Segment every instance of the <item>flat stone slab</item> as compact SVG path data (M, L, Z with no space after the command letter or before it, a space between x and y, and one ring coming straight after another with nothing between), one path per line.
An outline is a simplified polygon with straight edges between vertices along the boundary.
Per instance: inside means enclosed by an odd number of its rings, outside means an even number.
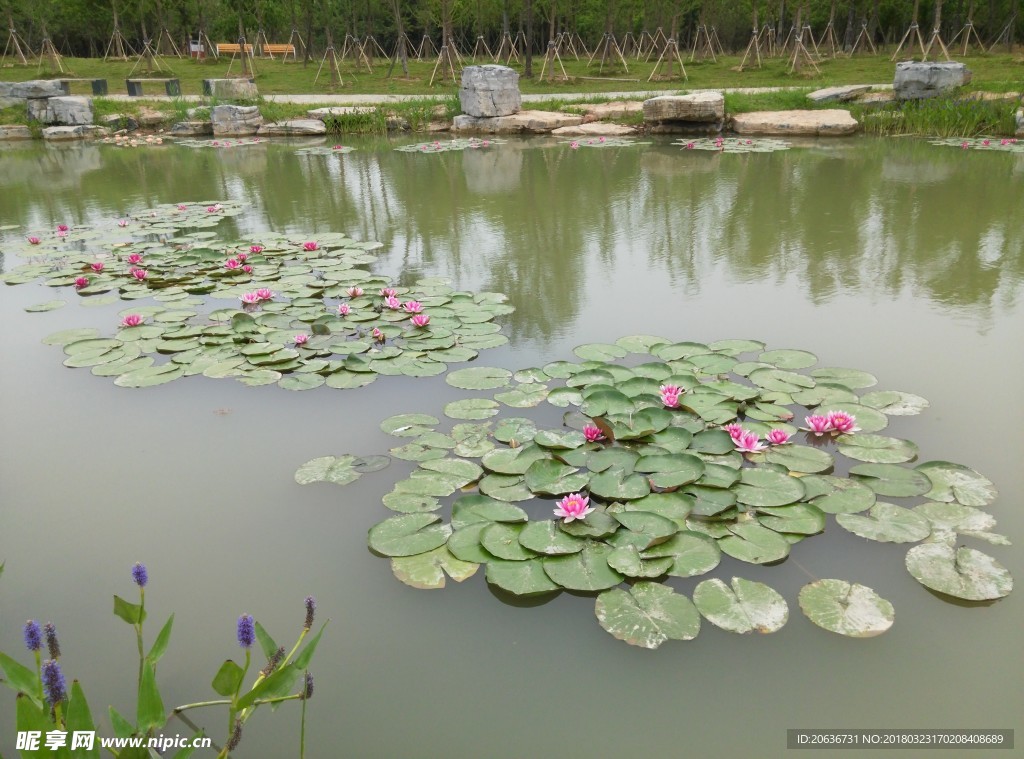
M627 117L643 111L643 103L639 101L616 101L611 102L584 106L585 121L595 120L618 119Z
M519 75L515 70L506 66L489 64L477 66L468 66L463 69L459 94L462 111L467 115L478 117L497 117L513 115L519 111L522 105L519 87Z
M171 135L180 137L207 136L213 134L213 126L211 121L182 121L174 124L171 129Z
M214 136L251 136L256 134L258 130L263 124L263 119L257 106L217 105L212 108L210 113Z
M1017 110L1015 115L1016 127L1015 137L1019 138L1024 137L1024 108L1022 108Z
M842 86L829 87L818 90L807 95L808 99L814 102L847 102L866 92L870 91L872 85L848 85Z
M161 125L170 119L168 115L163 112L144 106L139 109L136 119L139 125L145 127L153 127Z
M722 120L725 114L724 95L720 92L701 92L678 96L660 96L644 101L642 108L645 122L683 121L688 122L717 122Z
M0 140L9 140L32 139L31 131L27 125L0 125Z
M82 96L62 96L57 97L43 98L33 98L26 100L28 117L45 124L54 125L83 125L92 124L94 119L93 103L91 98Z
M66 141L90 139L106 136L109 134L109 130L103 127L95 125L79 125L75 126L57 126L45 127L42 131L42 136L44 140L55 141Z
M241 100L255 100L258 96L258 89L255 83L243 78L227 78L225 79L203 79L203 85L204 93L216 98L230 100L236 99Z
M827 110L806 110L751 112L732 116L732 128L737 134L746 135L810 136L843 136L855 133L860 126L847 110L837 109Z
M896 99L894 93L890 90L885 91L872 91L861 94L855 99L857 103L878 105L894 103Z
M615 137L633 135L637 130L633 127L610 123L593 122L572 126L560 127L550 133L556 136L611 136Z
M139 126L138 122L135 117L129 114L120 113L118 114L111 114L104 116L100 119L103 125L112 129L117 130L136 131Z
M925 62L907 61L897 63L893 85L896 98L902 100L931 98L953 90L972 81L972 72L961 62Z
M257 135L262 136L305 136L326 134L326 124L320 119L296 119L279 122L267 123L258 128Z
M370 114L374 113L376 109L370 106L336 106L318 108L307 111L307 116L312 119L318 119L322 121L332 117L340 117L354 115Z
M23 99L59 97L66 95L59 80L30 80L21 82L5 83L6 87L0 87L0 95Z
M582 123L582 116L543 111L521 111L513 115L496 117L475 117L464 114L455 117L452 126L452 132L491 134L548 133L561 127L578 125Z

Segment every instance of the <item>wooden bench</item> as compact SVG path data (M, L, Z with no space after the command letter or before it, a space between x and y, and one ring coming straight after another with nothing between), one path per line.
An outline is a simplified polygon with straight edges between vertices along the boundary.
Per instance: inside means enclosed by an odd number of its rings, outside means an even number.
M295 57L296 53L295 45L289 44L285 44L270 43L262 45L262 50L264 55L273 58L275 54L287 56L290 55Z
M70 82L82 82L86 81L91 82L92 94L98 96L104 96L108 94L108 87L106 78L62 78L58 80L66 96L71 94Z
M143 96L143 84L160 82L164 83L167 96L174 97L181 97L180 80L177 78L138 78L136 79L125 79L129 97L139 97Z
M218 56L224 54L236 55L241 53L241 45L237 43L217 43L216 47ZM253 45L247 43L245 46L247 54L251 56L253 53Z

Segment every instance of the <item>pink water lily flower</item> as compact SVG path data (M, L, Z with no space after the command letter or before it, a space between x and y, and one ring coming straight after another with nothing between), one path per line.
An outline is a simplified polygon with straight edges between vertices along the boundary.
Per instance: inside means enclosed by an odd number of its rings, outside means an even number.
M856 419L854 415L841 411L831 411L827 416L829 423L833 429L841 433L850 434L861 430L856 424Z
M121 326L126 327L135 327L141 325L144 321L144 316L135 313L124 316L121 322Z
M671 408L675 408L679 406L679 399L683 389L674 385L662 385L659 390L663 404L667 407Z
M255 292L261 301L264 300L272 300L275 294L268 288L258 288Z
M139 268L134 268L129 271L132 277L139 281L145 280L149 274L146 270Z
M218 204L207 206L206 211L209 213L215 213L221 210L221 206Z
M402 306L400 301L397 297L393 296L385 299L384 304L388 309L395 310L399 309Z
M354 298L362 296L364 294L364 290L360 287L356 286L352 286L347 289L347 293L350 297Z
M397 296L397 290L389 287L385 287L380 290L380 295L385 298L393 297Z
M240 264L237 259L231 258L224 262L224 267L229 270L233 270L239 268Z
M429 324L430 318L427 314L423 313L414 315L411 319L411 322L415 327L420 328L427 326Z
M88 286L89 282L88 278L83 276L75 278L74 283L76 289L80 289Z
M831 423L828 417L823 415L811 415L804 418L808 430L818 436L831 431L832 427Z
M90 266L93 271L97 273L102 272L104 268L104 263L101 261L95 261Z
M236 254L235 258L240 262L245 262L249 255L243 252L241 253Z
M579 143L573 140L570 144L570 148L574 150L579 148Z
M583 433L587 442L596 442L605 439L605 437L601 430L597 426L588 424L583 429Z
M303 243L303 249L310 252L315 251L319 249L319 244L315 241L307 241Z
M66 230L60 230L56 232L56 233L58 237L63 239L64 238L68 235L68 231Z
M695 147L695 143L693 142L689 142L685 145L685 149L690 150L694 149Z
M56 228L58 232L66 232L69 230L69 226L65 224L58 224Z
M723 426L723 429L727 432L734 441L746 431L739 423L734 423Z
M488 140L483 140L481 144L484 147L488 147L490 143L489 142Z
M250 265L246 264L241 267L242 271L246 273L247 274L251 274L253 271L253 267Z
M604 143L605 141L605 137L600 137L598 141L600 143Z
M348 304L339 304L337 311L340 316L347 316L350 312L351 308Z
M422 312L423 308L422 304L417 301L408 301L401 306L408 313L418 313Z
M36 236L30 236L26 238L30 245L38 245L40 242L40 238Z
M793 433L788 433L784 430L780 428L771 429L766 436L766 440L773 445L783 445L789 443Z
M183 204L178 204L177 206L177 210L180 211L185 211L187 207Z
M258 304L262 299L257 292L245 292L240 298L243 304L250 305Z
M344 149L342 145L333 145L332 148L332 150L340 150Z
M118 222L118 226L122 228L127 227L129 222L127 219L119 219Z
M574 493L565 496L554 510L554 515L563 518L565 523L569 523L575 520L581 520L594 511L593 507L589 506L589 497L583 495L579 493Z
M143 260L143 256L138 253L133 253L128 256L126 260L128 264L135 265L140 264Z
M382 342L385 340L385 336L383 332L378 328L374 327L371 334L377 341Z
M736 450L747 453L755 453L765 450L767 446L766 443L760 441L758 435L751 431L745 431L744 433L733 440Z
M250 253L255 254L259 254L264 250L264 246L258 244L254 244L249 247Z
M301 346L306 344L309 338L307 334L298 334L294 336L294 342L296 346Z
M982 141L982 145L985 146L989 146L990 144L990 140L986 139Z
M965 141L961 143L961 148L967 150L965 149L969 149L970 145L967 141Z

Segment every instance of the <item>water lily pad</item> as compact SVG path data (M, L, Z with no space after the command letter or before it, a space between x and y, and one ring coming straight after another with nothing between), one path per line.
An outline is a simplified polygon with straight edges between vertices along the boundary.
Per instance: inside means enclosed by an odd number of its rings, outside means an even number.
M510 502L531 500L535 495L526 487L522 476L497 474L490 474L481 479L478 485L480 492L498 500Z
M1006 596L1012 591L1013 579L1009 572L993 558L982 552L966 547L956 548L944 543L926 543L910 549L906 557L906 568L920 583L933 590L955 597L973 601L992 600Z
M316 458L306 462L295 472L294 479L298 484L303 485L319 482L328 482L343 485L353 482L360 477L360 473L354 469L354 465L357 461L356 456L345 455L341 456L329 456Z
M607 560L613 549L608 545L601 543L591 543L579 552L569 555L548 557L543 560L545 572L552 581L567 589L582 591L598 591L613 587L623 581L623 576L608 565Z
M758 520L761 525L777 532L804 535L812 535L822 532L825 528L826 520L823 512L814 505L805 503L797 503L792 505L777 507L764 507L758 509Z
M819 473L831 469L834 464L832 456L825 450L794 444L783 445L770 447L764 455L765 460L770 463L783 465L789 472L807 473Z
M796 502L803 498L805 491L799 479L765 469L742 469L740 478L740 482L734 489L738 502L756 507L769 506L781 506Z
M543 520L539 521L530 521L519 535L519 540L522 545L532 551L549 556L569 554L579 552L587 545L587 541L581 538L574 537L559 529L558 525L552 520Z
M536 444L543 447L556 450L573 449L577 448L585 444L586 440L582 433L571 430L542 430L537 432L533 439Z
M415 555L425 553L445 544L451 532L451 526L440 522L440 517L432 513L414 513L391 517L370 528L368 536L369 546L376 552L390 557Z
M877 595L873 590L865 586L836 579L822 579L804 586L799 593L799 603L805 615L819 627L848 637L871 637L879 635L890 628L894 620L894 610L891 603Z
M593 476L590 481L590 493L609 500L633 500L641 498L650 493L650 486L646 478L640 475L628 474L620 467L615 466Z
M860 370L835 367L826 367L813 370L810 374L818 381L835 383L853 389L861 389L877 385L877 379L869 373Z
M486 564L492 561L496 561L495 557L485 550L480 542L480 536L483 530L492 524L490 521L480 521L456 528L448 538L447 545L450 552L459 559L467 562L479 564Z
M927 519L910 509L883 502L877 502L867 514L854 514L850 513L837 515L836 520L839 525L861 537L882 542L904 543L920 541L928 537L931 532L931 527Z
M391 558L392 573L402 582L415 588L426 589L436 589L445 587L446 575L457 582L461 582L472 576L479 569L479 564L463 561L454 556L446 546L442 545L434 550L411 556Z
M834 411L842 411L855 417L857 425L862 433L876 433L888 427L888 417L881 412L867 406L856 403L843 402L845 403L831 403L821 406L815 410L815 414L826 415Z
M505 386L511 377L513 373L505 369L489 367L472 367L451 372L444 378L448 385L464 389L477 390L492 389Z
M998 494L992 482L972 469L955 463L942 461L928 461L917 466L916 471L925 474L932 486L925 495L932 500L945 502L956 501L966 506L984 506L993 502Z
M765 584L734 577L731 581L731 587L722 580L717 578L701 581L693 591L693 601L700 614L716 626L729 631L743 634L751 632L772 633L782 628L788 620L789 613L786 601L780 594Z
M644 354L649 352L655 345L670 343L671 341L661 337L649 335L634 335L622 337L616 340L614 344L630 353Z
M956 503L930 502L913 507L914 512L926 519L932 530L934 539L945 539L954 543L957 535L965 535L978 538L999 545L1009 545L1009 539L989 531L996 526L996 520L992 515L975 508Z
M156 365L132 370L118 376L115 380L115 384L121 387L141 388L154 386L167 383L183 376L184 371L179 365L169 363L168 364Z
M900 391L877 391L861 396L860 403L875 409L891 416L916 415L929 406L929 401L917 395Z
M432 511L439 509L442 503L435 497L409 493L392 492L383 496L382 501L387 508L402 513L410 513Z
M533 559L521 561L509 561L497 559L491 559L486 566L486 576L487 582L515 595L527 597L546 594L558 591L562 588L550 579L544 569L544 562L539 559Z
M620 524L601 507L597 507L582 520L578 519L568 523L564 522L558 522L559 529L568 534L579 537L604 538L619 530Z
M595 612L602 627L615 637L630 644L649 649L657 648L667 640L690 640L698 635L700 627L700 616L692 601L668 587L654 582L638 582L628 591L617 589L609 590L601 594L595 602Z
M59 300L52 300L23 308L27 312L47 312L61 308L66 305L66 301L57 299Z
M494 399L502 404L515 408L531 408L539 405L547 398L548 392L546 385L535 383L519 384L510 390L495 394Z
M513 475L523 475L535 462L549 460L549 453L536 445L526 445L516 448L497 448L484 455L481 462L485 469L494 473Z
M466 399L449 403L444 408L444 414L450 418L468 420L479 420L488 418L497 414L499 410L499 404L491 399Z
M519 537L527 525L523 523L494 523L483 530L480 535L480 542L484 549L497 558L512 561L521 561L535 558L538 554L525 548L519 541Z
M895 464L861 464L851 468L850 473L851 477L869 487L878 495L892 497L907 497L923 495L932 488L932 484L928 477L918 471L901 467Z
M843 454L852 459L872 463L901 463L911 461L918 455L918 447L910 441L885 436L870 434L856 434L852 435L840 435L837 440L837 449Z
M580 345L573 350L574 354L586 361L608 361L627 356L628 350L618 345L605 344L601 343Z
M827 513L837 514L862 512L870 508L876 501L876 493L865 485L855 480L830 476L808 477L802 479L807 495L816 507Z
M817 356L807 351L792 349L777 349L764 352L759 356L758 360L786 370L807 368L817 363Z
M609 566L627 577L636 578L652 578L661 576L667 573L673 566L673 558L667 557L652 559L643 559L635 545L627 545L615 549L608 557Z
M532 463L525 473L524 480L527 487L535 494L548 495L562 495L581 491L585 489L591 476L584 472L579 472L576 467L571 467L553 459L541 459Z
M687 530L678 532L665 541L642 551L641 557L646 560L662 558L670 558L674 561L667 574L678 577L689 577L702 575L712 570L721 562L721 550L714 540L702 534Z
M718 544L723 552L739 560L757 564L763 564L781 560L789 555L790 543L778 533L754 522L742 522L728 526L729 535L718 540Z

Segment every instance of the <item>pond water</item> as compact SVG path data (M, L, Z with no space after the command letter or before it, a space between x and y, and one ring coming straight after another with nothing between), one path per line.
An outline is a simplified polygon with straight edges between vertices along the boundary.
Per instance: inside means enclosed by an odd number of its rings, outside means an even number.
M866 541L830 524L825 535L805 541L780 566L758 567L725 557L713 576L766 581L790 602L790 623L772 636L736 636L705 623L698 638L646 651L617 642L596 623L592 596L562 593L546 603L513 604L491 592L482 574L439 591L416 590L398 582L366 545L367 528L389 515L379 499L411 467L403 462L344 487L294 484L294 469L317 455L382 452L396 443L377 426L389 414L418 411L439 415L445 402L470 395L436 378L383 377L364 389L296 392L196 377L137 391L62 365L61 351L40 341L59 328L110 325L121 305L84 309L74 295L33 284L0 288L3 370L0 374L0 562L0 649L26 659L19 639L25 618L54 621L61 635L65 673L82 681L97 716L110 704L134 714L134 635L110 613L112 593L132 598L131 564L148 564L151 628L175 611L174 637L158 673L166 705L215 697L208 684L225 657L238 657L234 620L248 611L283 642L301 626L303 596L314 594L329 625L314 662L317 695L309 704L308 757L627 756L783 756L788 728L1024 728L1020 638L1024 609L1020 590L993 604L955 604L923 589L904 569L905 546ZM814 352L824 366L850 366L876 374L880 388L917 392L932 403L922 416L894 417L887 433L919 443L921 460L955 460L986 474L1002 494L991 510L1016 544L1024 540L1021 388L1024 324L1024 155L963 151L909 139L808 142L772 155L720 155L683 150L666 140L640 147L577 150L547 138L432 156L394 152L388 142L362 141L346 156L295 156L295 145L269 144L224 150L14 146L0 151L0 225L19 225L10 235L108 220L163 203L221 199L248 203L245 214L221 225L225 236L275 230L310 236L335 231L385 244L374 270L411 282L422 276L448 276L458 288L506 292L517 311L499 319L511 343L481 353L478 364L516 369L572 357L573 346L642 333L700 342L742 337ZM798 611L798 588L822 576L863 583L894 603L897 622L880 638L851 640L819 630ZM236 756L296 756L299 710L288 704L251 720ZM13 753L13 697L0 693L0 752ZM1021 578L1021 550L974 543ZM44 314L22 309L55 296L70 305ZM194 714L221 741L225 718ZM693 579L670 583L689 594Z

